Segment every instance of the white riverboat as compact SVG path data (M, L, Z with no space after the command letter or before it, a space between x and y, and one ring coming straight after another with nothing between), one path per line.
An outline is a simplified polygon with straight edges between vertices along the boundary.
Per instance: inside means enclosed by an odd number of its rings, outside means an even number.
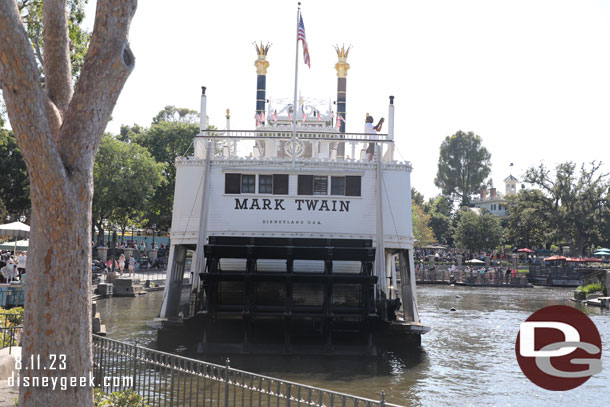
M394 107L392 95L388 106L387 134L345 133L346 105L347 49L337 48L338 62L336 66L338 79L337 113L315 103L266 103L265 90L268 46L257 47L257 121L255 130L231 130L228 115L226 130L208 130L205 122L207 98L203 87L201 98L201 131L194 141L194 155L176 159L176 183L167 278L161 317L169 319L181 317L185 324L197 331L200 350L206 352L216 349L255 352L259 350L293 352L315 348L323 352L337 352L341 349L362 346L372 354L379 345L420 343L420 335L428 331L419 318L415 287L411 209L410 163L394 161ZM191 268L193 275L188 305L181 303L182 285L187 250L195 251ZM365 150L373 148L374 156L368 156Z

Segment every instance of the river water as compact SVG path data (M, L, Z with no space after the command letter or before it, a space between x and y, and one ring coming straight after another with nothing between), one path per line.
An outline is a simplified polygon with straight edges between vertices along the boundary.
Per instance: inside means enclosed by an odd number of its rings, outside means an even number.
M608 405L610 398L610 311L594 308L580 308L593 320L601 334L603 371L579 387L566 392L552 392L537 387L524 376L516 362L514 346L520 323L526 320L532 313L545 306L558 304L575 306L570 300L573 290L558 288L515 289L511 288L479 288L436 286L424 286L417 288L421 320L433 329L422 338L422 348L403 354L387 354L374 358L250 357L231 357L232 367L356 395L379 399L379 392L383 389L389 402L410 406L596 406ZM156 331L145 324L159 312L163 292L154 292L140 298L114 298L98 301L98 308L110 338L132 342L136 340L144 346L156 347ZM173 350L184 353L184 347ZM457 311L451 312L453 306Z

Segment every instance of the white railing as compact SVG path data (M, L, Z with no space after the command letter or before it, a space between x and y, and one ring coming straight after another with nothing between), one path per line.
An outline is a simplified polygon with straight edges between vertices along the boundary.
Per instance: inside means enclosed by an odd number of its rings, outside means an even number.
M385 134L347 133L339 133L330 128L320 132L318 127L310 130L301 127L296 133L296 140L293 141L293 132L284 128L280 129L265 127L254 131L242 130L203 130L195 139L195 156L199 158L205 157L205 151L208 141L213 145L212 158L217 159L273 159L288 160L292 159L292 151L295 147L297 161L325 160L334 161L348 161L370 163L374 163L377 159L371 159L367 153L371 151L371 142L382 146L383 162L389 163L393 162L393 141Z
M292 130L278 130L268 127L257 130L202 130L198 137L213 139L246 140L254 140L270 138L282 140L292 140ZM297 130L296 135L297 139L306 140L319 140L347 142L363 142L392 143L393 141L389 139L387 134L349 133L343 133L327 131L321 131Z

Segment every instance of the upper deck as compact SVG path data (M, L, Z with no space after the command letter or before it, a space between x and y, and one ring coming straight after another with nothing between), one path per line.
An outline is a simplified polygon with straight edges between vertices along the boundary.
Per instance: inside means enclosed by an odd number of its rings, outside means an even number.
M339 133L331 129L318 126L297 126L295 133L286 125L260 127L256 130L202 130L194 142L194 158L206 159L208 144L210 148L210 160L229 163L230 165L253 166L270 163L281 164L292 163L293 166L306 166L324 163L323 165L331 167L343 166L347 167L360 166L371 168L377 166L377 158L367 156L367 148L373 143L381 147L381 161L385 166L410 170L410 163L394 161L394 144L391 136L387 134Z

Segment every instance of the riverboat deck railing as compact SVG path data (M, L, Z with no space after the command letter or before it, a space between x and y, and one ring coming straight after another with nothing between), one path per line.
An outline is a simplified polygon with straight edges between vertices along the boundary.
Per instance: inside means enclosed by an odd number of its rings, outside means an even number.
M299 407L303 406L332 407L398 407L385 401L385 395L382 391L380 400L374 400L274 378L237 369L231 368L228 358L224 366L167 353L94 335L93 339L94 375L99 383L103 380L107 380L103 389L106 393L130 389L141 395L149 406L155 406L265 407Z
M393 139L386 134L350 133L340 133L331 128L321 132L319 127L298 126L294 141L292 130L287 126L279 127L270 127L262 127L256 130L203 130L195 137L194 146L194 156L201 158L205 157L206 141L213 142L212 158L216 160L237 159L269 159L292 160L293 148L295 149L295 160L302 161L314 161L319 160L343 162L357 162L376 163L370 157L372 143L380 145L384 163L393 163Z
M282 140L292 140L293 130L267 127L256 130L202 130L196 138L217 139L242 140L277 139ZM298 129L295 136L299 140L322 140L336 142L384 143L394 143L389 139L387 134L351 133L345 133Z

